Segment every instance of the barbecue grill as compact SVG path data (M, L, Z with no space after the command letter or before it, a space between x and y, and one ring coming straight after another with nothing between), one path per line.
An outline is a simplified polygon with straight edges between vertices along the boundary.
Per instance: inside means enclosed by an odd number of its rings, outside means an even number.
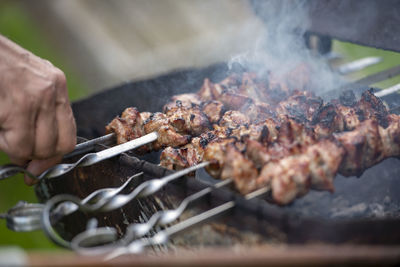
M313 191L288 206L280 207L266 201L265 197L243 197L227 186L221 186L200 169L196 173L195 177L186 177L168 183L160 190L144 198L135 198L126 205L111 212L89 213L79 212L63 217L54 227L64 240L73 240L84 231L89 232L97 227L114 227L118 236L123 237L130 224L148 222L155 213L165 210L175 209L189 196L211 187L210 193L187 207L177 222L152 228L148 236L155 236L161 232L171 233L170 242L163 243L148 237L147 252L161 254L175 250L186 255L209 246L218 247L222 251L220 256L204 251L199 254L222 260L226 257L233 257L240 262L284 264L291 264L295 259L304 260L308 263L342 263L346 261L353 263L394 263L400 261L400 198L397 191L400 186L400 163L398 159L390 158L365 171L360 178L346 178L339 175L335 178L335 193ZM148 80L126 83L72 104L78 128L78 134L83 141L104 135L104 126L128 106L135 106L140 110L154 112L159 111L172 95L197 91L205 78L217 82L226 77L231 70L223 63L200 69L181 70ZM386 16L399 23L400 18L393 7L397 5L394 1L387 1L378 5L378 1L359 2L351 1L312 1L310 12L313 23L308 33L318 37L323 47L317 48L323 52L328 52L330 37L370 46L399 51L398 39L395 33L400 24L380 19ZM35 189L40 201L44 202L59 194L71 194L81 199L102 188L119 187L131 177L140 173L144 174L135 177L122 192L131 192L145 182L174 173L158 166L159 154L155 152L142 156L130 151L91 166L76 168L56 179L44 179ZM377 15L370 18L370 34L350 33L332 25L341 25L342 16L346 17L346 24L363 19L350 11L360 9L364 6L373 7ZM400 67L395 67L348 85L340 90L365 91L370 84L390 78L400 73ZM394 93L381 97L393 111L400 107L400 94ZM279 246L285 247L285 253L299 255L292 258L275 258ZM81 251L90 247L90 239L75 243ZM252 262L249 257L237 259L237 254L250 249L249 255L258 259ZM202 215L213 220L198 224L190 218L197 218ZM96 152L104 150L110 144L96 144L91 149ZM182 234L178 226L186 223L194 226ZM209 216L212 210L218 210L222 217ZM83 155L76 155L65 162L75 162ZM93 226L92 218L96 218L97 225ZM329 15L329 20L325 18L324 11ZM137 252L142 251L139 245Z

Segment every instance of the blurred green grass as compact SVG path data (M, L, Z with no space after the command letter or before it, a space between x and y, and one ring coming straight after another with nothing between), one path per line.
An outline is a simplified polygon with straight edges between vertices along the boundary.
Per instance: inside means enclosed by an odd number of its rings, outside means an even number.
M40 28L30 16L19 1L0 1L0 33L26 49L41 57L46 59L62 70L66 74L69 91L69 96L72 101L80 98L86 96L88 91L85 85L71 68L65 64L65 59L52 47L46 41L46 34L41 32ZM20 200L24 200L30 202L37 202L34 192L33 187L29 187L24 184L22 174L0 182L0 213L4 212L14 205ZM57 248L44 235L41 231L25 233L16 233L7 229L4 220L0 220L0 246L5 245L14 245L19 246L25 249L52 249ZM2 165L8 162L7 156L0 152L0 164Z
M29 14L21 5L18 1L2 1L0 4L0 33L41 57L49 60L56 66L63 70L67 76L69 91L69 96L72 101L76 100L87 95L88 91L84 83L80 80L78 75L66 63L62 56L52 47L46 41L46 35L29 15ZM369 67L361 72L357 73L352 77L361 77L400 64L400 54L371 48L362 47L349 43L334 41L333 50L344 55L347 60L351 60L368 56L382 56L383 62L374 66ZM30 202L37 202L34 192L32 187L25 186L21 175L0 182L0 212L4 212L20 200L24 200ZM7 230L4 220L0 220L0 245L14 245L19 246L25 249L55 249L56 247L46 238L42 232L18 233ZM400 82L400 76L376 85L383 88ZM8 162L6 155L0 152L0 164L4 164Z

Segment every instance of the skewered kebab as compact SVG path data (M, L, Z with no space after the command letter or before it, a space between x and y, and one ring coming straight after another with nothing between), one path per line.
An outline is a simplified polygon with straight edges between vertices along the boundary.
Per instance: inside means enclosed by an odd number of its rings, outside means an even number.
M263 143L272 143L279 138L278 146L274 145L276 152L288 147L287 153L282 153L273 160L286 155L283 159L289 162L293 161L316 163L318 158L324 158L320 154L324 152L329 155L332 150L327 152L323 150L319 152L318 148L323 147L322 142L311 146L306 146L314 143L319 139L334 132L353 129L362 121L369 118L373 118L384 126L388 124L386 108L371 92L367 92L363 95L356 108L348 106L353 104L352 95L346 96L338 101L324 105L321 100L308 93L300 92L295 92L285 101L278 101L266 104L255 101L245 95L234 92L237 81L234 77L230 77L219 84L215 85L206 80L205 84L198 94L189 94L176 96L175 103L167 105L165 109L166 113L175 108L186 109L208 106L207 117L212 123L219 122L213 125L213 131L201 135L193 139L191 144L183 143L187 144L177 152L176 148L169 147L162 152L162 162L166 167L173 168L176 162L183 162L182 167L193 165L202 160L202 153L199 153L209 141L204 135L210 139L216 136L220 139L231 135L241 138L246 137L250 141L246 144L230 141L224 145L230 152L228 157L236 156L227 162L231 167L226 170L222 169L220 175L225 176L229 174L239 178L235 179L238 188L252 187L254 183L249 183L254 179L243 179L243 176L253 177L258 175L256 165L263 165L246 159L251 155L244 157L239 157L246 146L248 148L257 144L249 142L258 138L260 132L267 130L274 132L274 128L279 127L281 133L272 138L273 134L266 136L271 138L264 138ZM334 166L327 169L333 175L328 175L324 183L314 178L313 187L324 189L332 189L331 182L336 171L335 167L339 164L327 165ZM183 119L181 114L177 119L179 128L172 123L173 129L179 134L183 132L190 132L189 128L188 119ZM305 127L300 127L300 134L291 135L282 133L285 128L293 130L293 119L304 123ZM269 128L261 123L260 112L269 119L275 118ZM227 107L245 111L252 119L248 119L236 110L227 111L222 118L218 119ZM358 168L351 168L348 172L352 174L369 166L374 160L367 161ZM311 160L306 157L299 157L300 152L311 151ZM277 201L284 204L292 198L279 197L277 192ZM323 169L314 173L311 177L319 177L325 173ZM343 153L338 149L337 156L330 156L334 159L341 159ZM295 197L305 190L292 190ZM305 136L311 136L306 143L301 135L308 132ZM167 121L156 125L165 125L175 121L167 119ZM251 138L251 132L250 128L255 129L255 137ZM298 112L298 107L309 109L304 112ZM165 142L161 145L153 147L156 149L169 144ZM294 137L297 146L290 146ZM238 174L232 173L239 164ZM286 116L276 116L276 111ZM325 142L327 147L335 147L331 144ZM175 147L182 144L170 143ZM394 140L387 137L388 143ZM239 182L246 181L242 187ZM311 180L303 177L304 182ZM273 155L270 151L264 155ZM278 120L279 125L273 125ZM245 151L254 151L254 149L248 149ZM155 127L157 131L162 127ZM381 161L378 156L376 162ZM206 103L200 102L207 99ZM285 138L290 141L285 143ZM163 155L167 160L163 161ZM302 185L305 189L309 187ZM280 190L286 192L291 190ZM286 124L281 122L286 120ZM302 144L306 148L301 148ZM395 155L389 153L388 156ZM195 134L199 135L200 131Z
M178 104L178 105L170 109L165 113L158 112L153 114L146 112L139 113L139 111L135 108L128 108L122 113L121 117L117 117L108 124L106 128L107 133L116 132L117 143L120 144L137 138L152 132L158 132L159 138L153 143L141 148L141 152L155 150L168 146L180 146L186 144L190 141L192 135L196 136L209 129L210 124L205 114L201 111L199 107L195 106L189 108Z
M371 120L366 121L360 126L361 132L367 133L360 139L360 135L359 131L347 132L337 136L346 149L346 157L352 157L352 164L357 161L356 155L363 155L363 150L358 150L358 153L351 153L354 146L357 145L364 148L364 150L373 151L382 147L387 152L381 153L374 153L381 156L375 157L375 160L368 160L363 163L359 164L359 168L346 173L348 175L366 168L378 162L385 157L398 155L399 148L395 149L389 144L398 143L397 139L399 135L398 117L395 115L390 115L391 124L386 129L378 128L378 132L368 134L366 130L371 129L371 125L379 128L377 121ZM220 173L214 175L224 178L229 176L234 178L237 186L239 190L245 192L254 186L254 182L250 183L254 179L243 179L244 175L249 178L253 178L258 175L255 166L250 160L244 158L237 146L241 142L236 142L237 136L236 139L226 139L218 143L220 145L217 150L221 154L227 148L229 153L227 153L231 159L227 160L228 164L225 169L219 166ZM224 126L220 126L214 125L215 132L209 132L200 137L194 138L192 144L196 145L190 149L183 148L188 154L181 156L181 160L186 160L188 165L193 165L201 161L201 154L197 153L205 146L205 140L218 136L220 139L225 138L235 131L228 127L244 127L241 124L249 122L244 116L237 112L228 112L221 120ZM293 183L290 190L286 190L285 184L282 179L286 177L289 182L297 179L287 178L290 173L286 176L276 171L269 173L263 169L262 176L270 178L257 179L258 184L271 180L271 177L284 177L281 179L273 179L272 188L278 188L272 191L277 192L274 196L277 202L284 204L291 200L295 196L304 193L305 188L309 188L300 182L299 190L294 190ZM277 166L286 166L292 168L297 161L304 162L315 163L322 153L328 154L334 151L338 150L337 155L343 154L331 144L328 149L317 150L324 147L319 143L304 151L311 151L311 157L297 156L299 152L285 158L277 163L275 162L271 165L270 170L275 170ZM325 169L330 172L324 176L324 170L314 171L315 175L310 169L309 174L314 180L311 185L320 189L332 189L331 182L334 176L337 164L333 164L332 167ZM288 132L288 129L296 129L296 123L289 119L289 123L290 127L280 127L280 132L278 138L285 141L301 135ZM386 146L382 146L371 143L379 132L381 139L385 141ZM325 160L341 159L341 156L327 156ZM307 181L307 170L299 179L302 181ZM250 141L246 151L252 152L261 150L252 149ZM318 182L317 177L326 177L323 182ZM300 175L302 172L292 172L292 174ZM270 151L264 155L271 157ZM306 143L297 139L297 143ZM212 158L217 158L214 152ZM281 171L285 171L285 168L281 167ZM341 170L346 170L346 167L342 167ZM168 149L163 152L163 154L167 153ZM173 160L173 156L168 158ZM303 151L299 148L298 151ZM284 162L289 162L289 165ZM300 127L299 129L305 129ZM186 159L192 159L191 161Z
M340 172L345 175L360 175L362 171L387 157L400 155L398 143L399 134L399 117L393 114L386 117L381 115L388 113L380 101L370 101L378 99L370 97L371 92L366 92L360 101L361 111L364 106L365 113L371 118L360 124L359 119L355 125L359 125L355 131L338 134L337 139L341 144L337 145L333 142L325 140L303 150L297 148L297 152L277 163L273 162L263 170L261 177L257 179L259 183L264 184L272 179L271 177L282 177L282 179L274 179L273 187L274 197L279 203L284 204L291 201L294 197L302 194L308 190L307 182L314 188L319 189L333 190L332 180L336 173L343 156L346 155L340 168ZM244 193L254 190L254 183L250 182L255 177L256 173L247 171L250 164L250 169L255 169L246 158L240 156L237 150L235 154L235 146L232 145L233 141L225 140L223 144L217 143L217 147L205 149L211 156L206 156L207 160L219 159L224 162L213 169L221 171L213 174L212 164L208 167L211 174L221 178L233 177L239 190ZM256 162L263 158L264 163L270 161L272 153L257 142L251 140L247 143L246 155ZM185 162L190 165L200 162L201 155L205 152L199 152L199 146L193 146L189 144L182 149L189 155L195 155L194 160ZM162 165L164 159L170 158L169 166L165 166L171 168L171 161L175 161L171 155L177 155L181 151L170 148L162 153L161 160ZM281 131L278 136L283 140L291 135ZM380 126L378 122L387 126L389 121L393 122L386 129ZM365 108L365 104L371 105L372 102L377 108ZM298 167L307 164L311 166L303 166L302 169L294 170L294 166ZM319 167L318 162L322 165L325 161L328 167ZM381 140L385 140L387 145L381 146ZM363 154L367 155L362 161L359 157ZM175 162L186 158L181 156ZM236 175L235 168L238 164L239 166ZM250 179L244 179L244 173ZM221 151L225 151L224 156L221 156ZM307 143L299 140L303 145ZM259 153L264 149L266 153ZM316 139L311 138L309 143ZM301 156L299 151L304 152ZM292 152L295 147L291 147Z
M356 107L351 108L336 103L336 107L346 110L345 116L334 111L335 106L331 104L327 104L314 114L313 125L308 125L300 124L296 118L291 118L287 115L279 115L277 120L269 118L263 122L256 124L248 124L251 119L246 119L246 116L237 111L230 111L225 113L218 125L214 124L214 130L200 136L199 140L194 139L192 144L188 144L181 149L177 149L170 147L163 152L161 156L161 165L173 169L185 168L198 162L197 158L201 157L202 152L194 152L199 150L198 141L207 142L211 141L210 136L214 136L222 137L233 136L241 140L248 139L255 140L261 142L255 149L247 149L253 153L262 150L267 150L268 158L273 159L279 158L291 154L296 150L296 146L291 145L294 143L305 145L314 143L321 138L321 129L327 129L331 132L342 131L345 125L347 130L354 129L363 119L372 118L382 121L387 125L385 117L388 113L380 100L372 95L369 90L362 95L360 101L356 102L354 94L348 93L339 101L347 105L350 103ZM187 158L178 154L188 155L192 155L191 160L186 161L181 158ZM268 150L262 146L268 145ZM370 107L372 103L376 108ZM364 114L360 119L359 114ZM254 146L255 143L249 143Z
M276 114L283 114L309 126L315 128L319 136L328 136L335 131L351 130L361 121L372 116L380 116L379 121L383 127L385 123L384 119L388 114L383 104L371 91L367 91L361 96L361 100L357 101L352 91L348 91L342 94L340 98L329 103L324 104L321 98L314 96L311 92L295 90L289 92L286 86L281 84L278 87L270 82L266 85L257 81L253 74L245 73L240 81L237 75L232 75L219 83L215 84L206 79L202 87L197 94L185 94L175 96L172 100L176 100L185 101L186 105L198 105L207 101L216 101L225 107L226 110L237 110L246 114L251 120L253 124L262 121L268 118L276 118ZM173 106L175 102L171 102L165 106ZM253 92L260 92L265 95L261 96ZM322 122L324 124L317 127L314 126ZM272 97L277 95L281 97Z
M183 104L180 99L176 102L169 105L165 114L161 113L157 113L151 114L147 112L140 113L134 108L129 108L124 111L121 116L114 119L106 128L107 132L115 132L117 135L117 143L122 143L136 138L153 131L158 131L161 138L151 147L149 147L145 150L156 150L168 146L181 146L187 144L190 140L190 136L198 136L203 132L209 130L212 122L218 122L218 126L213 126L215 131L216 127L226 127L235 132L247 131L266 126L270 134L270 141L274 141L277 136L275 128L285 124L279 122L283 118L288 118L296 121L301 122L298 116L293 116L293 112L285 112L284 105L280 105L279 111L280 115L272 111L268 114L274 114L263 120L250 124L252 121L246 109L246 115L237 110L230 110L224 113L225 107L220 102L216 101L204 103L201 108L192 102ZM388 112L381 102L370 91L366 91L362 96L360 101L356 102L355 107L350 107L343 105L338 102L334 104L330 103L323 105L319 108L309 107L308 110L316 110L312 115L312 120L305 123L306 127L315 130L317 139L323 137L328 136L334 132L339 132L353 129L363 120L374 117L383 126L387 125L387 116ZM295 99L302 99L297 93ZM288 105L286 105L286 110L291 110ZM295 102L290 98L288 102Z
M214 125L214 130L206 134L208 135L221 137L234 136L243 140L243 137L261 141L264 143L273 143L273 147L269 149L268 153L272 159L281 157L289 154L293 152L293 147L288 148L289 144L293 143L293 139L302 144L306 143L310 144L314 142L313 132L310 128L305 128L284 116L280 116L282 122L282 117L286 118L283 123L277 124L273 119L267 119L264 123L247 125L250 121L246 116L237 111L228 111L222 117L220 121L220 125ZM131 119L124 114L132 115L131 109L127 109L123 114L121 119L117 118L111 123L109 127L116 123L125 123L129 131L135 133L130 136L124 132L120 131L117 136L122 136L121 140L128 139L132 139L140 136L143 133L147 133L157 129L163 135L157 143L153 147L153 149L158 149L163 146L168 145L175 147L183 144L187 144L189 140L189 135L184 138L173 130L177 127L163 126L169 122L162 113L157 113L151 117L150 124L148 118L143 128L148 130L143 132L142 126L142 121ZM179 155L173 148L169 148L162 153L161 160L161 164L169 168L174 168L174 162L178 162L178 169L190 166L198 162L202 154L197 152L199 147L200 141L204 143L207 138L202 137L193 139L194 149L192 144L183 147L181 152L184 156ZM172 118L181 123L189 121L181 118L188 117L189 112L198 106L192 103L192 99L190 103L186 102L184 107L179 99L174 106L170 106L166 113L179 109L181 113L172 113L172 115L181 114ZM332 125L335 121L331 119L329 114L325 114L325 120L321 120L323 124L328 125L332 130ZM364 98L371 99L378 99L375 97L370 97L371 92L366 92L358 103L365 103ZM214 114L209 113L209 117L219 117L223 108L219 108ZM187 126L187 124L182 124L178 131L186 130L181 126ZM141 116L145 116L150 117L149 113L142 113ZM280 127L279 140L276 128ZM139 111L133 109L135 117ZM190 158L191 160L185 162L184 158ZM269 141L261 140L260 136ZM194 96L186 97L187 100ZM320 112L318 115L324 114L324 112ZM317 123L316 127L321 127ZM287 146L281 146L282 143ZM166 129L170 130L161 132ZM135 130L139 127L139 131ZM356 122L359 123L357 118Z
M245 144L246 150L242 152L240 142L235 138L225 138L215 139L205 147L200 146L182 149L189 155L195 155L196 159L191 161L185 158L185 154L177 153L177 149L172 151L181 158L177 160L187 160L187 164L196 164L204 160L211 162L207 169L212 176L223 179L232 178L237 189L243 194L250 192L267 185L271 186L273 199L280 204L286 204L307 192L310 188L333 191L333 179L338 172L346 176L359 175L367 168L372 166L386 158L400 155L400 116L391 114L389 126L385 129L374 120L367 120L360 124L355 130L338 134L335 138L319 140L314 144L292 148L292 153L280 157L276 155L273 160L270 152L257 141L250 140ZM161 157L177 161L170 154ZM163 153L169 154L168 150L164 150Z

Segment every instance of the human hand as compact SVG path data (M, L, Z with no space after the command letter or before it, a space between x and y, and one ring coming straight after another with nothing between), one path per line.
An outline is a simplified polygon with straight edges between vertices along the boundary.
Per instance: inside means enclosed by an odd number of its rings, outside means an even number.
M73 150L76 144L76 126L69 102L65 74L49 62L36 56L0 35L0 150L7 153L12 163L22 166L27 166L27 170L37 175L61 160L63 155ZM36 182L25 175L25 181L28 185Z

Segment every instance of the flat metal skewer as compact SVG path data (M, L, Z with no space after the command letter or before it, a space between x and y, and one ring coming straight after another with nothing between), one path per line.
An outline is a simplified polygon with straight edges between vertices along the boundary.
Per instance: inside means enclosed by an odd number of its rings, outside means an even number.
M74 163L68 163L58 164L48 169L38 176L34 175L25 169L21 167L14 165L10 165L0 166L0 180L7 178L17 173L22 172L35 179L39 180L45 178L55 178L67 173L77 167L89 166L118 155L125 152L129 151L157 140L158 136L158 132L152 132L136 139L127 142L119 145L114 146L104 150L94 153L84 154L79 160Z
M77 155L85 153L91 151L97 144L110 145L114 142L115 138L115 133L111 133L106 135L80 143L76 145L74 150L64 156L64 159L67 159Z
M367 67L380 63L383 59L380 57L367 57L359 59L358 59L348 63L346 63L338 67L337 69L340 74L345 75L354 72L359 71Z
M175 235L194 226L198 224L203 223L208 220L222 214L227 211L231 209L236 205L235 201L230 201L225 203L214 208L180 222L155 234L155 235L149 238L143 238L132 242L126 246L117 248L106 256L104 260L110 260L123 255L128 254L137 254L143 252L146 247L166 244L171 236ZM249 200L258 197L267 193L270 191L270 187L265 187L246 195L244 199Z
M164 226L173 222L179 218L188 206L191 203L205 196L213 191L214 189L226 186L232 183L233 179L226 179L193 194L186 197L175 210L162 210L155 213L144 223L134 223L128 226L124 237L116 241L112 239L115 233L114 229L106 228L100 230L98 229L95 230L90 228L74 237L71 242L71 248L81 254L90 255L96 255L108 253L120 246L124 246L136 239L144 236L150 233L151 230L156 226ZM103 240L107 234L109 235L108 240L114 243L104 245L104 242L99 242L99 240Z
M42 229L41 221L40 221L45 204L34 204L21 201L19 202L5 214L0 214L0 219L6 219L7 228L14 231L19 232L38 230ZM86 204L99 205L106 200L116 195L129 186L132 181L143 175L143 171L130 177L120 186L116 188L103 188L93 192L83 199L81 201L82 204ZM52 223L56 222L65 216L71 214L79 209L79 206L75 203L66 201L57 206L51 213L50 215Z
M203 162L199 164L171 174L161 178L149 180L140 184L131 192L127 194L116 194L110 197L102 198L98 198L92 203L86 202L72 195L65 194L57 195L47 201L43 209L42 216L42 227L46 234L52 241L61 246L70 247L70 243L59 236L52 225L51 216L53 207L59 207L59 204L72 203L68 205L74 205L78 207L70 206L75 211L79 209L85 212L102 212L111 211L120 208L136 198L145 197L155 193L168 183L194 171L208 165L208 162ZM67 208L66 215L71 213ZM61 218L64 214L60 214Z
M399 83L395 85L385 89L383 89L375 93L375 96L380 97L386 96L397 92L400 91L400 83Z

